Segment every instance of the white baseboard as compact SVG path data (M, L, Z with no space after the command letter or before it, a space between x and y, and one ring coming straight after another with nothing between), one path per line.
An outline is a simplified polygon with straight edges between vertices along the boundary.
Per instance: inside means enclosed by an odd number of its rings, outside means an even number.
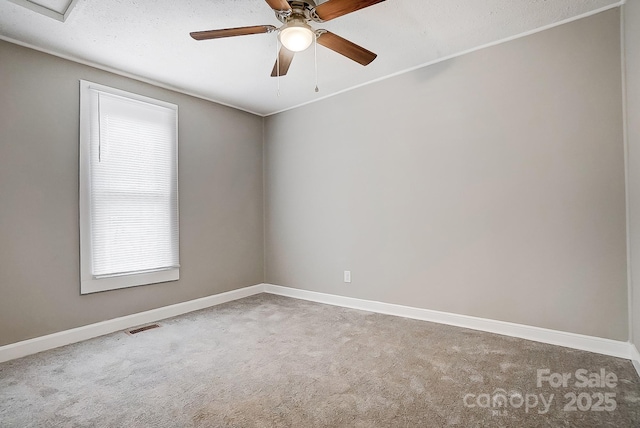
M518 324L481 318L393 304L347 297L279 286L265 283L263 290L267 293L344 307L444 324L520 338L555 345L597 353L632 360L637 370L640 366L640 355L631 343L584 335ZM636 352L635 356L632 351Z
M27 340L0 347L0 362L11 360L77 342L144 324L150 323L228 302L261 293L264 289L264 284L256 285L176 304L92 324Z
M630 343L631 353L631 360L637 373L639 377L640 375L640 353L637 348L634 344Z
M347 297L267 284L259 284L235 290L101 322L11 344L0 347L0 363L99 336L195 311L264 292L304 300L379 313L450 325L509 336L612 356L631 360L640 377L640 352L632 343L512 323L412 307Z

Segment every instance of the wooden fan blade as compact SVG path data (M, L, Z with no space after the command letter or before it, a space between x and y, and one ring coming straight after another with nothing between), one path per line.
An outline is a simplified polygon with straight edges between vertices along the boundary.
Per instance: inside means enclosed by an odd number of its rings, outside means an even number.
M289 68L295 54L294 52L290 51L283 46L279 52L279 58L274 65L271 75L271 77L283 76L287 74ZM279 66L279 74L278 71L278 64Z
M372 62L378 55L335 34L327 31L321 34L317 39L317 43L322 45L344 56L365 66Z
M228 37L257 34L266 33L277 29L275 26L269 25L260 25L258 26L251 26L234 28L214 30L193 32L189 33L191 37L196 40L204 40Z
M330 0L321 4L314 9L318 17L323 21L327 21L376 4L386 0Z
M273 10L278 11L286 11L291 10L291 8L289 4L286 0L266 0L266 1Z

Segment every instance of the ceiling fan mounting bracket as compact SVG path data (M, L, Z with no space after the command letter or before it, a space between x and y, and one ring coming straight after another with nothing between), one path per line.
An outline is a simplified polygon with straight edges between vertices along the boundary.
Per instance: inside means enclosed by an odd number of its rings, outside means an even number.
M316 5L313 0L287 0L291 8L292 9L285 11L275 11L276 17L279 21L286 24L288 22L293 19L308 21L312 20L318 22L324 22L319 19L315 11Z
M290 10L274 10L276 16L278 20L282 22L286 22L286 20L292 13L293 12L292 9L288 9Z

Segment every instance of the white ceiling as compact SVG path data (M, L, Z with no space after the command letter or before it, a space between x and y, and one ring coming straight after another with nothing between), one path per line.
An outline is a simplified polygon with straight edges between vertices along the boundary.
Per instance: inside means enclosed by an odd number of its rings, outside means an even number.
M277 89L277 79L269 77L276 57L276 33L195 42L188 33L194 31L264 24L281 25L264 0L78 0L64 23L9 1L0 1L0 38L13 41L104 68L114 70L165 86L262 115L266 115L296 106L488 44L618 5L623 2L615 0L389 0L322 24L312 23L315 28L325 28L378 54L378 58L365 67L318 45L319 94L314 92L315 83L313 47L296 55L287 76L280 78L280 96Z

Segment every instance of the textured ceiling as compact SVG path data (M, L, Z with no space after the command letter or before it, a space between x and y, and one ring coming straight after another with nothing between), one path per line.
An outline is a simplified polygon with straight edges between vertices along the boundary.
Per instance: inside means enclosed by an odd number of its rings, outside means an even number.
M276 33L195 42L188 35L193 31L253 25L281 25L264 0L78 0L65 22L60 22L9 1L0 1L0 38L132 75L189 93L263 115L274 113L481 46L620 4L618 0L389 0L322 24L312 23L315 28L325 28L378 54L378 58L365 68L319 45L317 50L319 93L315 93L314 47L296 55L287 75L279 79L280 90L278 96L277 79L269 77L276 55Z

